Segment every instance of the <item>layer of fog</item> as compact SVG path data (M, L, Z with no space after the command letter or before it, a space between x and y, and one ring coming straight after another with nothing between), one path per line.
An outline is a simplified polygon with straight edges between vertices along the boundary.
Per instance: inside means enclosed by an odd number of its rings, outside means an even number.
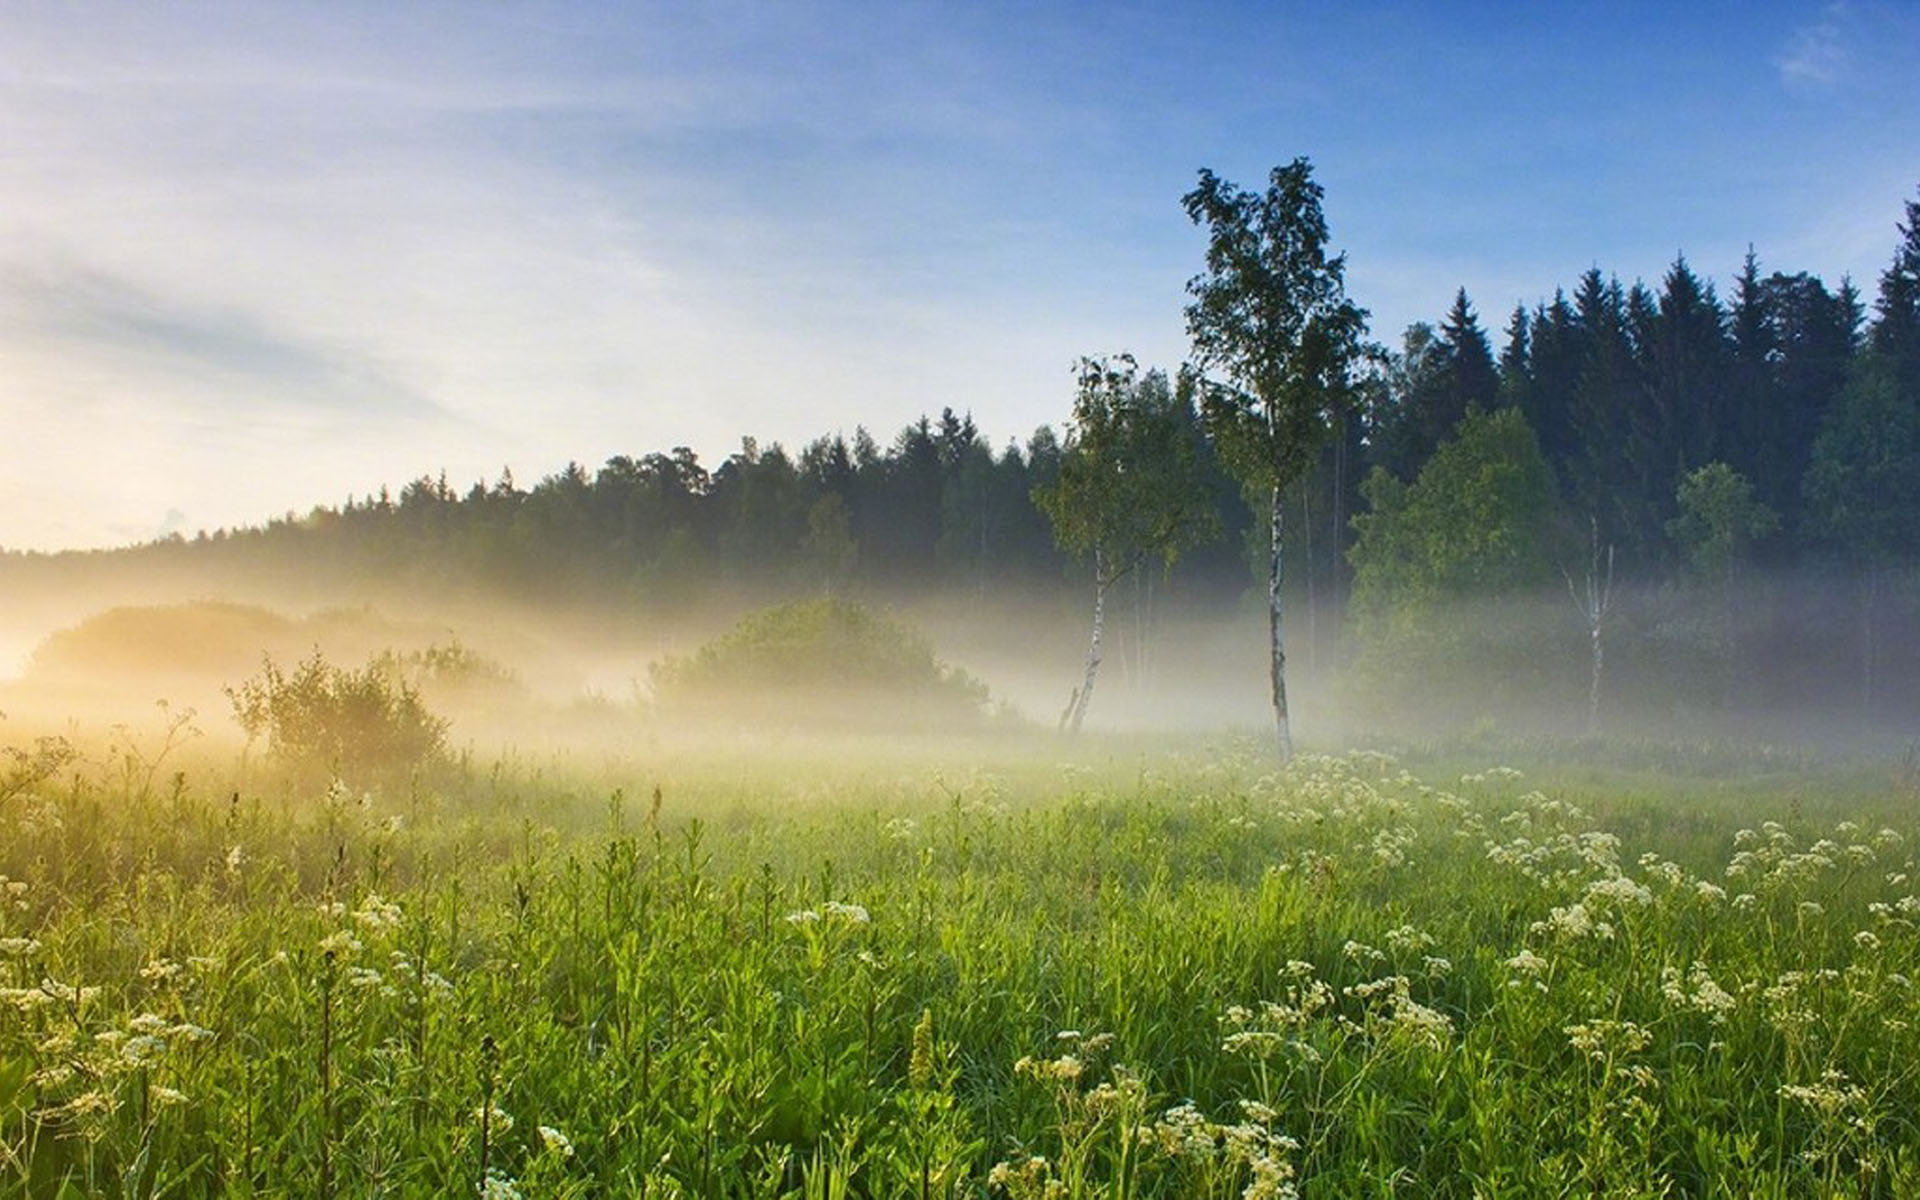
M35 572L7 563L0 631L0 743L75 723L152 722L155 701L196 710L207 732L238 736L225 694L269 654L284 665L316 650L341 666L356 666L382 649L400 652L455 642L510 671L522 693L505 706L481 699L450 712L453 743L473 747L583 744L615 748L661 734L647 706L649 667L664 656L689 653L768 598L710 592L702 603L672 617L589 604L563 609L508 604L466 592L433 596L313 583L286 575L214 579L182 568L140 573L101 557L93 567ZM1713 606L1680 604L1668 588L1630 593L1609 635L1601 729L1611 737L1699 738L1898 749L1915 734L1912 605L1890 603L1880 615L1879 697L1860 695L1859 620L1845 587L1832 580L1777 580L1751 583L1769 615L1741 617L1728 634L1695 628ZM1524 601L1451 611L1449 628L1475 631L1444 667L1403 669L1389 685L1368 677L1331 606L1313 613L1297 600L1289 606L1289 683L1297 737L1308 749L1485 731L1570 738L1589 732L1587 629L1562 588ZM1270 728L1265 599L1250 588L1240 604L1183 604L1121 589L1108 610L1106 647L1086 726L1091 734L1261 732ZM939 657L984 681L999 704L1018 716L993 728L1050 736L1084 672L1091 598L1065 587L1034 594L968 589L866 597L929 638ZM216 672L180 664L208 659L207 647L150 646L140 665L78 673L48 664L48 638L114 608L215 602L257 605L292 625L292 633L228 647ZM1510 672L1501 655L1517 653L1522 670ZM1477 659L1473 637L1492 649Z

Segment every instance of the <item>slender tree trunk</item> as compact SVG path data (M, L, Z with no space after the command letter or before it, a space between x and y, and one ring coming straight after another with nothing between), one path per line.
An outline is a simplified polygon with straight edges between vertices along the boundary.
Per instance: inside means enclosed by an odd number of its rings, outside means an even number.
M1282 540L1284 520L1283 490L1276 483L1271 494L1271 538L1269 572L1270 664L1272 702L1275 716L1278 754L1283 762L1291 760L1293 749L1285 681L1285 661L1282 626Z
M1096 554L1095 576L1096 590L1091 638L1087 655L1084 679L1075 701L1068 727L1068 734L1076 735L1081 729L1102 657L1105 601L1108 583L1099 555Z
M1877 640L1877 608L1881 581L1879 567L1869 565L1866 570L1863 591L1862 620L1862 706L1868 713L1872 712L1876 698L1878 645Z
M1153 644L1155 625L1155 590L1153 573L1143 570L1141 574L1144 580L1144 618L1141 625L1140 640L1140 680L1143 686L1153 682L1157 664L1153 652Z
M1589 710L1587 728L1589 735L1598 735L1601 727L1601 704L1604 669L1603 622L1599 617L1591 619L1591 674L1589 698Z
M1307 481L1302 480L1302 514L1301 531L1304 541L1305 582L1306 586L1307 661L1306 668L1310 674L1317 674L1319 639L1317 627L1318 599L1315 584L1317 564L1314 553L1312 530L1313 526L1310 490Z

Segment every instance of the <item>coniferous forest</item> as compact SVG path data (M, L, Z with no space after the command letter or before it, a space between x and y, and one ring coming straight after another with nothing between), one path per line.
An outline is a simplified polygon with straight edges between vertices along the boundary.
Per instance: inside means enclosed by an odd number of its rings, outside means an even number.
M1532 304L1488 315L1462 289L1445 312L1388 340L1374 330L1308 467L1286 490L1285 590L1301 616L1290 636L1317 662L1338 664L1351 687L1407 699L1405 682L1441 667L1481 681L1479 702L1531 707L1544 693L1585 703L1587 642L1608 638L1614 685L1698 711L1739 713L1832 704L1897 723L1920 710L1920 201L1890 221L1890 261L1866 289L1746 255L1723 292L1682 256L1657 281L1623 280L1596 267ZM797 448L745 438L724 461L704 462L686 446L614 455L596 468L573 462L528 486L507 473L463 487L433 474L311 512L107 553L0 555L0 567L23 589L40 579L75 586L135 565L267 573L437 594L475 592L517 601L658 617L725 597L767 600L825 591L880 599L927 593L1079 597L1096 571L1093 556L1067 551L1043 502L1083 432L1070 418L1014 438L948 408L892 433L832 430ZM1259 606L1269 532L1209 437L1193 372L1127 364L1119 397L1173 420L1213 518L1175 554L1143 558L1126 603L1226 615ZM1414 689L1411 707L1444 713L1453 700Z

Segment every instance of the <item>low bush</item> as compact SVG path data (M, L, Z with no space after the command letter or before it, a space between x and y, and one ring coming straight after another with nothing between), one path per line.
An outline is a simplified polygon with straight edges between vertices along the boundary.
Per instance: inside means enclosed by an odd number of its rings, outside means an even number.
M388 780L439 762L445 755L446 720L429 711L417 687L395 670L392 660L374 660L358 670L336 666L316 652L287 672L267 656L258 675L226 690L236 720L252 742L264 739L270 754L285 765L304 770L323 770L359 785Z
M689 656L668 658L652 666L651 678L655 699L664 714L763 726L925 730L963 728L983 720L988 700L987 686L965 672L938 661L924 636L865 606L836 598L791 603L757 612Z

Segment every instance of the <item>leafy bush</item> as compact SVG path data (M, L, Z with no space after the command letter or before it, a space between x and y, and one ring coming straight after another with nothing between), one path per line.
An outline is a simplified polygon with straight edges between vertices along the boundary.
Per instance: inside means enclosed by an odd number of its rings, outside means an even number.
M835 598L789 603L752 614L727 633L688 656L668 658L652 666L651 679L656 701L667 714L736 720L743 724L904 729L952 728L980 722L989 696L984 683L936 659L926 638L865 606Z
M1358 538L1349 555L1354 568L1350 631L1356 649L1353 678L1370 704L1476 716L1489 701L1527 709L1560 663L1572 677L1585 662L1564 602L1550 591L1545 606L1537 600L1553 579L1554 476L1534 433L1518 410L1468 414L1409 485L1377 467L1363 487L1371 510L1352 519Z
M428 710L416 686L401 676L391 661L374 660L358 670L334 666L316 651L288 673L266 656L260 674L226 690L235 718L252 742L264 738L272 756L299 769L320 768L361 783L392 777L436 763L444 756L447 722Z
M254 605L203 601L179 604L117 607L90 616L71 628L52 632L33 653L32 673L41 679L75 677L120 681L182 678L229 679L246 670L262 652L310 644L316 639L303 635L298 623L281 614Z

